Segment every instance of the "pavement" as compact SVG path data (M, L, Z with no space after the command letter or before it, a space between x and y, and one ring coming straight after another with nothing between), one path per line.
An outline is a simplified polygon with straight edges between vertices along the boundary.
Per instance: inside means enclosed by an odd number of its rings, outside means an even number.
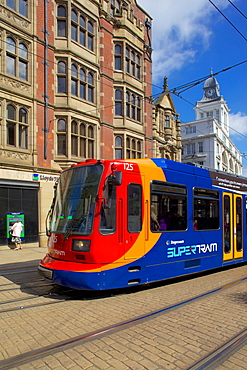
M246 265L238 268L224 271L150 289L138 291L132 294L122 294L104 297L100 299L79 299L63 300L51 295L37 295L37 287L33 290L32 285L24 281L17 281L15 275L2 275L1 280L2 286L1 299L4 304L0 320L1 331L0 368L5 368L3 361L19 360L36 350L41 353L39 357L16 367L21 370L52 369L56 370L67 369L73 370L82 369L93 370L97 369L116 370L132 369L137 370L168 370L188 369L190 365L247 328L246 299L247 286ZM38 264L47 252L47 247L41 247L36 243L24 244L22 250L14 250L14 246L0 246L0 270L11 269L15 263L29 265ZM137 325L130 325L104 336L77 343L50 354L46 352L42 355L43 349L86 335L120 323L135 317L178 305L176 310L166 311L161 315L156 315L147 320L140 321ZM209 369L226 370L247 370L247 347L246 343L221 364ZM195 301L192 305L180 305L180 301L188 301L195 296L205 294L205 285L208 291L216 289L216 293ZM23 279L29 279L28 275L23 274ZM226 289L218 290L224 284ZM240 284L232 284L237 280Z
M7 246L9 245L1 246L0 247L0 265L12 264L13 263L24 262L31 261L40 260L44 257L47 252L47 247L39 247L38 243L29 243L27 244L23 243L22 245L23 249L21 250L15 250L13 245Z

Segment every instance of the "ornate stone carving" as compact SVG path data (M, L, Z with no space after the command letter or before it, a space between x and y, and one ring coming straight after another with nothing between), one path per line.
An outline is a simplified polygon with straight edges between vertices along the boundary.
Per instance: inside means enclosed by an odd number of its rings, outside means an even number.
M0 76L0 84L5 86L28 92L29 90L29 86L26 84L20 81L17 81L8 77L4 76Z
M17 152L11 151L1 150L0 148L0 157L5 158L16 159L26 161L29 159L29 154Z
M14 14L11 10L4 8L0 3L0 15L5 18L5 19L13 24L17 24L22 27L24 28L28 28L29 26L29 22L23 19L19 16L16 14ZM2 1L1 2L2 4Z

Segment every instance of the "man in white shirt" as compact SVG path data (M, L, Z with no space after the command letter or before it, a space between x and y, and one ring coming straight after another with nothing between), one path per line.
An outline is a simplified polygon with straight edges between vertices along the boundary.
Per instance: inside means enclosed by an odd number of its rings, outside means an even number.
M24 225L22 224L21 220L19 220L15 222L11 228L12 232L12 242L16 243L15 244L15 250L22 249L21 239L20 237L22 229Z

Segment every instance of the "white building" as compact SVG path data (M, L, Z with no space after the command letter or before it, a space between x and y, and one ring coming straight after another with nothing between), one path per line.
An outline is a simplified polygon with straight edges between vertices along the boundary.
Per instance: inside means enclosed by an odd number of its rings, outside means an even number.
M194 163L202 166L235 174L242 175L242 157L239 151L229 137L229 110L225 100L220 94L220 90L219 85L215 77L211 76L205 81L203 89L204 90L202 99L197 102L195 109L195 121L185 123L181 123L181 132L183 149L182 154L182 163Z

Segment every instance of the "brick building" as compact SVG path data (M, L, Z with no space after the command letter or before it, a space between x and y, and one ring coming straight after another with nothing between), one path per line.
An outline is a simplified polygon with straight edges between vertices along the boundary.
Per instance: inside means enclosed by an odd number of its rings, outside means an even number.
M7 214L17 215L24 214L25 226L25 243L36 242L43 246L46 242L45 220L53 195L53 186L61 170L76 162L91 158L113 159L118 158L140 158L150 156L152 149L152 105L149 98L152 90L151 61L151 17L133 0L101 0L63 1L3 0L0 5L0 93L0 246L8 243L7 222Z

